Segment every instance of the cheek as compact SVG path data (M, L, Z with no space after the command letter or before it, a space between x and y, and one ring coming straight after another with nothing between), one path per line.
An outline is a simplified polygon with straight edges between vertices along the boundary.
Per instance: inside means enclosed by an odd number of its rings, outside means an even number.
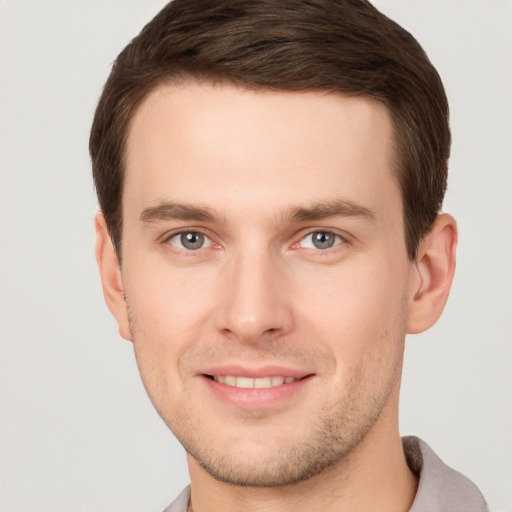
M125 292L130 304L133 316L137 318L139 329L150 331L155 334L161 334L164 339L175 336L182 337L187 329L193 329L200 324L208 306L208 297L212 295L209 284L210 280L199 272L195 272L191 269L175 271L164 263L150 259L145 263L134 266L134 272L127 272L124 278ZM157 336L156 341L161 338Z
M126 272L124 276L125 291L135 354L143 382L150 397L157 407L157 402L166 399L163 390L178 389L187 377L180 365L182 358L200 337L210 316L209 311L208 289L204 280L195 279L192 275L170 272L155 265L139 266L135 272Z
M382 358L395 345L402 343L405 331L405 300L407 285L403 271L391 261L378 264L361 260L358 264L353 264L330 269L329 274L321 276L311 272L306 282L303 276L297 290L296 310L298 320L303 329L310 332L310 337L316 340L322 340L335 355L340 366L356 368L365 357L375 357L377 353L382 352Z

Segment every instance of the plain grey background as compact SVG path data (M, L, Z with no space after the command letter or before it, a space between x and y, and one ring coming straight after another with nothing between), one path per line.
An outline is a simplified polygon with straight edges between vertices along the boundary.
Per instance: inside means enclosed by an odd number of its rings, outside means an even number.
M0 0L0 511L5 512L99 512L160 511L188 482L184 452L154 411L142 387L129 342L122 341L103 301L94 259L93 217L96 207L87 148L88 134L96 102L115 56L165 2L161 0L31 0ZM507 0L379 0L377 6L413 33L422 44L443 77L451 105L453 142L449 187L445 208L459 220L460 240L457 275L444 316L431 331L408 339L401 405L402 433L419 435L427 441L446 462L469 476L482 488L494 512L512 512L512 206L512 3Z

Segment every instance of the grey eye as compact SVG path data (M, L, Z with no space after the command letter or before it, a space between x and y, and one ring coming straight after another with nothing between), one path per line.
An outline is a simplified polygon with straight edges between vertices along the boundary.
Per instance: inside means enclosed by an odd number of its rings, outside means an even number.
M179 233L171 237L169 241L170 241L171 245L183 250L193 251L207 247L211 245L210 239L203 234L199 232L194 232L185 232Z
M328 231L317 231L309 234L303 238L302 243L302 247L314 249L319 249L323 250L328 249L343 242L340 236Z

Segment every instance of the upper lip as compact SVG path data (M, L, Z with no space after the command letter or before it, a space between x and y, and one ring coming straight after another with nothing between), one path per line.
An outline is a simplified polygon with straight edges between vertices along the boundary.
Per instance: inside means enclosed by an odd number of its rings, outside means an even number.
M293 377L297 379L301 379L313 373L309 371L283 366L275 365L260 367L256 367L234 364L236 365L221 365L209 367L203 371L199 372L199 375L218 376L240 376L252 378L258 378L278 376L287 377Z

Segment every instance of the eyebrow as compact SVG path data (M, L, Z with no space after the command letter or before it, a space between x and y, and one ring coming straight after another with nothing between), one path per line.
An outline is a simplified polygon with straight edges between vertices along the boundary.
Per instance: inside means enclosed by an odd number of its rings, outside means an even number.
M312 221L332 217L364 217L371 220L375 218L375 212L369 208L346 200L337 199L330 201L325 201L306 207L299 207L293 208L283 214L284 219L288 219L296 221Z
M284 221L292 221L299 222L319 220L331 217L365 217L372 220L375 216L375 212L366 207L346 200L337 199L330 201L325 201L313 204L307 207L294 207L282 212L281 217ZM141 222L146 223L169 220L183 220L207 222L219 221L221 217L216 211L206 206L185 204L172 202L164 202L156 206L144 209L140 215Z
M139 218L144 223L149 223L158 221L171 220L212 221L219 219L219 215L215 213L215 211L205 206L194 206L180 203L168 202L164 202L157 206L147 208L143 210Z

